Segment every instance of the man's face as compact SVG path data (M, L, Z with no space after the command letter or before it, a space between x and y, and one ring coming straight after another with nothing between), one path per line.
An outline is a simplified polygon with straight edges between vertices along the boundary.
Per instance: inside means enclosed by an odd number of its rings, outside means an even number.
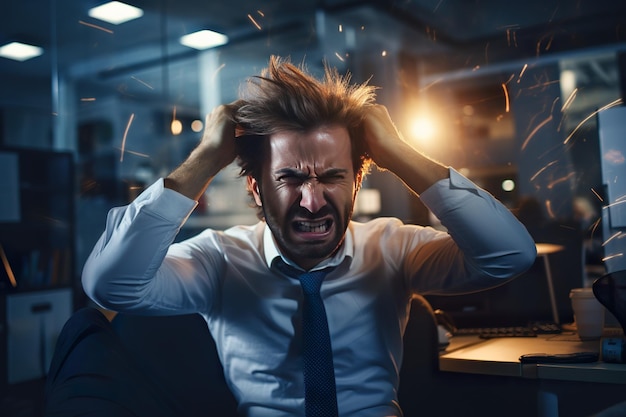
M357 186L351 158L351 144L347 128L333 125L306 132L283 131L270 136L268 142L268 160L264 162L260 183L249 176L248 184L252 191L257 205L261 206L267 223L283 253L304 269L309 269L324 259L332 255L342 242L351 216L357 191Z

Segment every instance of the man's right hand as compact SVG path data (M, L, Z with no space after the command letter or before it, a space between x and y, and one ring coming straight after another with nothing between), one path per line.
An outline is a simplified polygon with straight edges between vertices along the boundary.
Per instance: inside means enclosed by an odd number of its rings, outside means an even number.
M172 189L188 197L197 201L204 192L212 179L225 167L232 163L236 157L235 142L235 129L234 114L240 106L240 101L218 106L205 118L205 128L201 139L198 145L184 162L163 180L165 187Z
M208 152L214 157L218 157L216 168L222 169L234 161L236 156L235 145L235 128L234 115L239 106L237 101L233 103L218 106L210 113L205 117L205 127L202 137L197 149L203 153Z

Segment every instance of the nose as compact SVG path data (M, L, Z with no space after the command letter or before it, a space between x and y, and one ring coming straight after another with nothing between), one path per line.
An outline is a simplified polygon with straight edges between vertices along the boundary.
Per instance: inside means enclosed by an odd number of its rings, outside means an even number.
M319 184L319 182L314 179L310 179L302 184L301 189L301 197L300 206L307 209L309 212L314 213L318 212L319 210L327 204L326 201L323 190L323 185Z

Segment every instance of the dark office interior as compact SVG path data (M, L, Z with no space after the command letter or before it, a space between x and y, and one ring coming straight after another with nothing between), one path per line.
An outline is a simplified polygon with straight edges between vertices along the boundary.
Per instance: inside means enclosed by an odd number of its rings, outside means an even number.
M105 0L26 0L8 3L0 17L0 256L0 415L7 417L42 416L43 385L59 331L72 312L90 304L79 283L82 266L102 231L109 208L126 204L145 188L180 164L199 140L205 115L216 105L237 99L240 84L266 66L270 54L288 57L321 75L325 63L353 76L352 81L378 85L377 100L387 108L406 140L432 157L455 168L498 198L524 223L536 242L557 245L560 249L542 257L522 276L493 290L457 296L424 295L433 309L441 309L460 327L525 325L530 322L573 323L569 289L589 286L606 272L622 269L619 238L605 244L625 224L608 225L606 206L612 202L599 132L602 112L623 108L626 89L626 2L611 0L535 0L511 2L493 0L299 1L267 1L134 0L125 2L141 11L128 21L111 23L89 11ZM424 415L532 415L540 402L535 382L524 378L440 372L430 390L434 405L424 406ZM209 227L218 229L257 221L235 167L220 173L177 237L183 239ZM393 175L375 168L366 179L355 217L394 216L411 223L440 227L436 218ZM560 416L589 416L625 398L626 371L616 381L544 382L551 392L573 398L589 395L587 401L560 404ZM183 36L205 29L227 36L216 46L187 46L181 42ZM33 56L5 57L15 42L33 46ZM552 286L546 279L546 258L549 262Z

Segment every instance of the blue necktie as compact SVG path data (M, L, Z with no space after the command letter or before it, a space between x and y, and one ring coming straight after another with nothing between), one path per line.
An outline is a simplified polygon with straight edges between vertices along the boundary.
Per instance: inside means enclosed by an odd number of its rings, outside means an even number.
M327 272L323 270L321 271L308 272L298 275L303 291L302 323L305 394L305 409L306 417L325 417L338 416L336 391L332 350L325 308L320 293L321 284Z

